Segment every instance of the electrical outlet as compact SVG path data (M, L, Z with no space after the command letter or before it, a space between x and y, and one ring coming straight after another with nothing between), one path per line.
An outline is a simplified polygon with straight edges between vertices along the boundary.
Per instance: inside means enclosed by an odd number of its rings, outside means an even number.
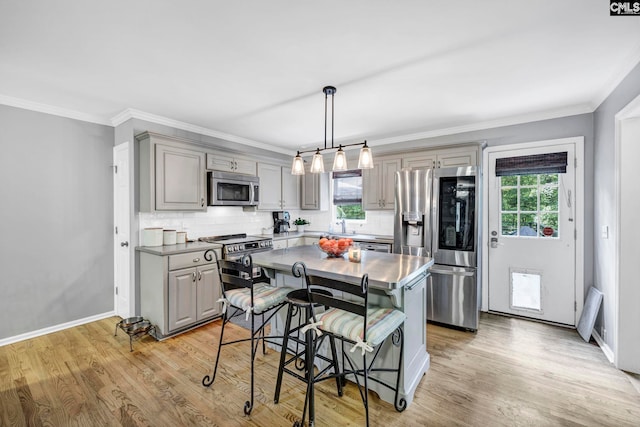
M601 228L601 238L604 239L608 239L609 233L608 227L607 225L603 225Z

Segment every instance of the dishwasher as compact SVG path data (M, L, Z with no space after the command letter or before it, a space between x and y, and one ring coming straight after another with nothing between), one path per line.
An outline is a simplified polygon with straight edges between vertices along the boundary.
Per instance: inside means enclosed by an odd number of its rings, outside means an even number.
M362 251L363 250L381 252L390 253L392 252L392 248L391 244L385 243L376 243L357 241L353 241L359 244Z

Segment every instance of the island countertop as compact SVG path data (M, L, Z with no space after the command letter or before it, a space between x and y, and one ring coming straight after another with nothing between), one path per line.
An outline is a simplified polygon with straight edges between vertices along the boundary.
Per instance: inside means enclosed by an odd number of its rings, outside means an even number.
M370 251L362 251L360 263L350 262L347 257L329 258L315 246L298 246L290 248L274 250L252 254L253 263L264 268L291 273L291 266L298 261L302 261L306 265L307 273L348 281L352 281L357 284L366 272L369 276L369 285L374 288L389 290L401 288L409 283L415 278L426 273L428 269L434 262L432 258L407 255L393 254Z

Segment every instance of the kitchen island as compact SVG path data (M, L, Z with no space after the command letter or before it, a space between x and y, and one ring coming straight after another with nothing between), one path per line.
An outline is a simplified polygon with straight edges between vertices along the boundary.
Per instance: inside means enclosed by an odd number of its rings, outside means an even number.
M315 246L301 246L252 254L254 264L263 267L276 286L304 287L302 279L293 277L291 270L294 263L301 261L305 263L308 274L343 280L358 286L363 273L369 274L369 300L371 304L387 307L394 307L404 312L406 319L403 327L404 333L403 368L400 386L400 395L410 405L413 399L416 387L429 367L430 357L426 349L426 283L433 260L429 258L367 251L363 251L361 264L350 262L347 257L329 258ZM387 341L382 349L376 366L396 362L400 353L399 347ZM369 389L377 392L381 399L393 404L393 392L371 381ZM282 335L284 322L282 317L276 316L272 324L272 335Z

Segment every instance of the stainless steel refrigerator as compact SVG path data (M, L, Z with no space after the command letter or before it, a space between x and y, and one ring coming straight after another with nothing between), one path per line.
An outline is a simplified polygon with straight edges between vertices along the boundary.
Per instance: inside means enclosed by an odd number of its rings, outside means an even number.
M394 236L394 252L413 255L433 257L435 262L428 280L427 299L427 319L432 321L477 331L480 302L479 257L478 247L480 202L479 192L480 176L478 167L460 167L456 168L403 170L396 173Z

